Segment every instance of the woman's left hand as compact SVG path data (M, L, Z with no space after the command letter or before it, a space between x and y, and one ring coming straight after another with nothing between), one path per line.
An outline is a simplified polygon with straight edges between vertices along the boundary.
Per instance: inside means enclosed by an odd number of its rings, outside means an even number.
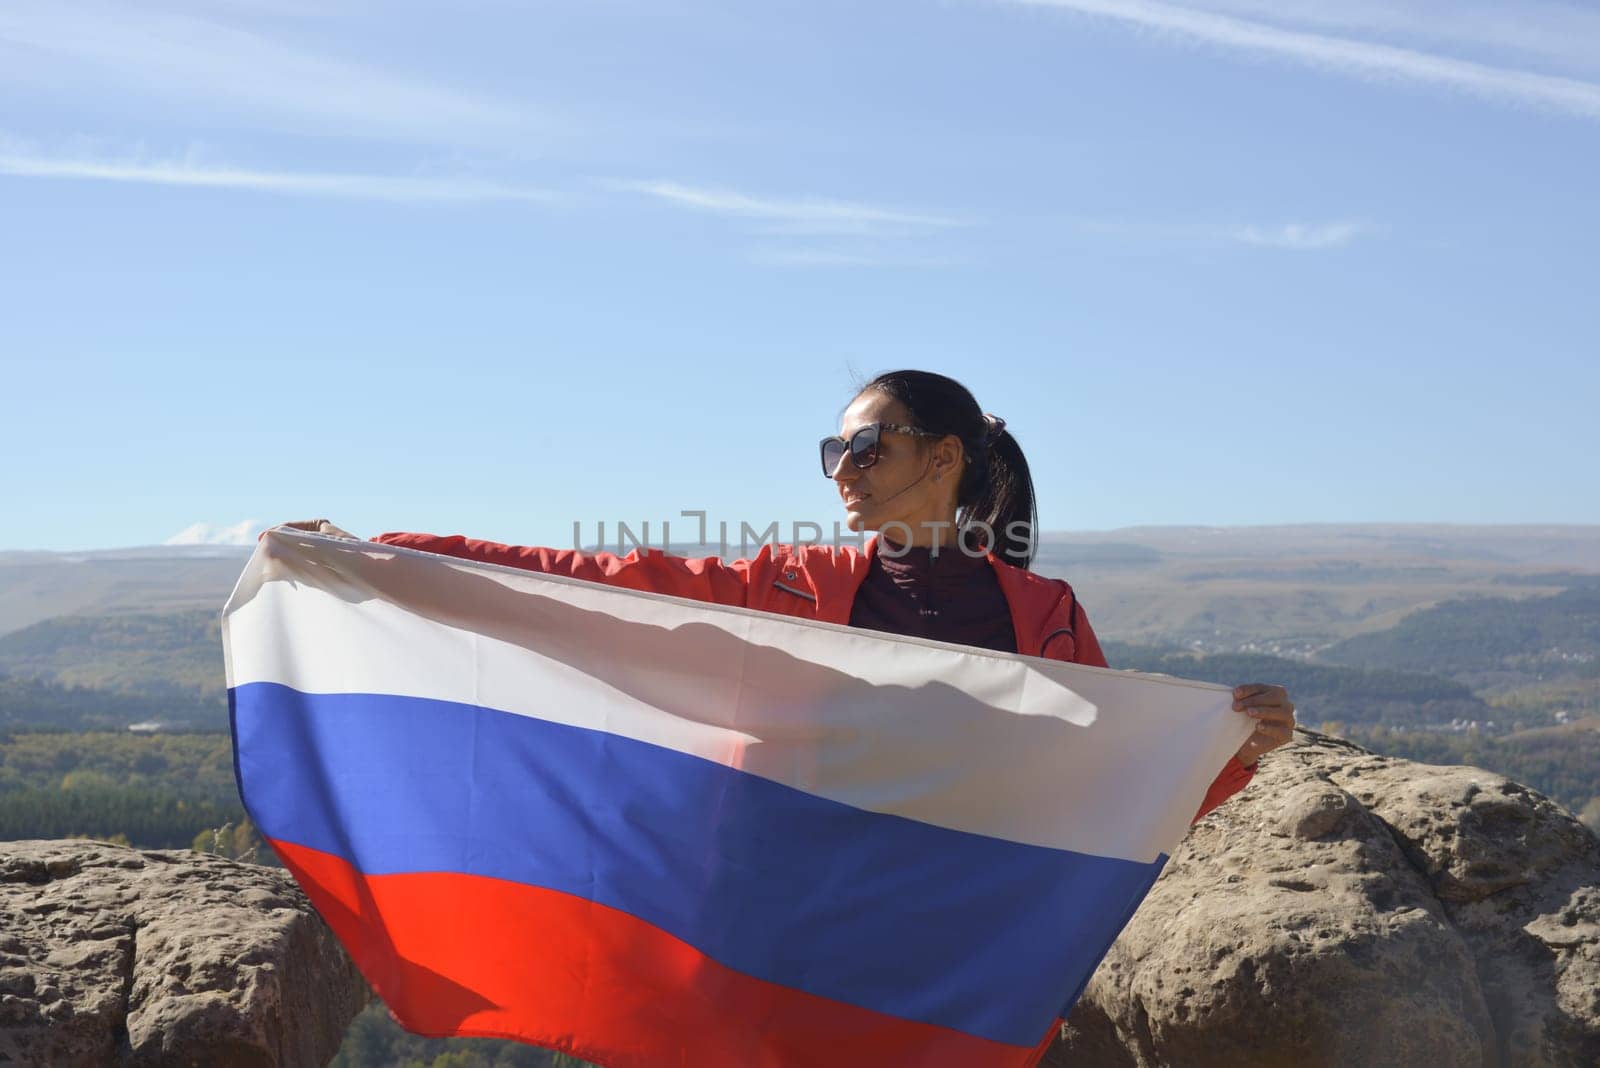
M1294 707L1284 687L1264 684L1249 684L1235 687L1233 709L1251 716L1256 722L1255 731L1235 755L1240 763L1251 767L1262 754L1285 744L1292 739L1295 724Z

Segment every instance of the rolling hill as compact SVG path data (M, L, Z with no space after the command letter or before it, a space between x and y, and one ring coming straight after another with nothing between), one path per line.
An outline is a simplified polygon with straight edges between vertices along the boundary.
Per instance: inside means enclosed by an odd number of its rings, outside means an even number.
M186 701L202 699L220 700L225 693L219 613L207 609L161 613L123 613L100 616L68 616L48 619L0 637L0 673L47 680L60 685Z
M1109 532L1045 534L1035 569L1071 580L1102 639L1127 649L1122 665L1236 681L1250 676L1292 682L1320 719L1370 724L1485 719L1489 700L1504 722L1551 723L1551 709L1600 703L1593 657L1600 646L1600 526L1473 527L1384 525L1313 525L1245 528L1134 528ZM164 547L85 553L0 553L0 673L53 684L168 701L184 715L221 706L223 683L217 615L248 553L229 547ZM1174 659L1177 653L1210 654L1206 660ZM700 555L719 547L674 547Z
M1352 637L1319 652L1319 658L1332 663L1410 671L1431 671L1486 686L1511 680L1538 681L1562 677L1600 678L1600 588L1583 586L1547 596L1518 599L1483 597L1455 600L1415 612L1388 629Z
M1116 666L1222 682L1268 681L1288 685L1306 723L1322 724L1378 751L1430 761L1476 763L1524 781L1593 816L1600 807L1600 528L1327 527L1241 529L1159 528L1046 536L1035 569L1071 580ZM32 737L23 730L114 730L153 720L191 731L226 729L218 612L245 560L245 550L201 548L69 554L0 553L0 731L0 767ZM204 812L186 812L184 799L152 782L135 782L108 764L106 771L73 770L71 787L21 783L2 793L10 826L109 832L136 799L143 821L123 830L181 839L230 816L208 800ZM53 770L76 749L68 744L49 751ZM124 748L104 743L121 760Z
M161 613L189 609L218 612L247 560L249 550L235 547L197 546L189 547L157 547L72 553L0 551L0 636L51 618L73 615L98 616L128 613Z

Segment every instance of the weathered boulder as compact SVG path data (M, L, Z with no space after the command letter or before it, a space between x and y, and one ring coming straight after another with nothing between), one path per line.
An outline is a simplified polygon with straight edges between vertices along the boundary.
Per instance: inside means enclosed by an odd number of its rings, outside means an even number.
M1474 768L1431 766L1374 755L1348 743L1310 733L1264 759L1252 786L1194 828L1093 978L1045 1064L1109 1066L1386 1066L1600 1066L1600 841L1558 805L1500 776Z
M1194 828L1098 971L1046 1063L1097 1068L1394 1065L1589 1068L1600 1064L1600 840L1552 802L1491 772L1382 758L1338 740L1309 734L1266 758L1252 786ZM285 872L188 852L141 851L88 842L0 842L0 1065L321 1066L331 1057L369 992L335 939Z
M323 1065L333 1056L351 1019L368 1000L368 989L336 940L285 871L184 851L140 851L92 841L0 841L0 1063L33 1066L177 1065L210 1068Z

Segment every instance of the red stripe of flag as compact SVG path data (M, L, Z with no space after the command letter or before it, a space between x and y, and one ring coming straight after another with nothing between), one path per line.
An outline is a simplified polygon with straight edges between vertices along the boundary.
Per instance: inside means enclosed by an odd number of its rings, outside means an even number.
M633 916L579 897L511 881L444 872L366 876L335 855L279 841L270 843L404 1028L423 1035L508 1038L562 1051L614 1068L658 1068L661 1064L724 1068L915 1065L931 1068L1032 1068L1056 1035L1053 1027L1033 1049L992 1041L935 1025L905 1020L758 979L721 965L680 940Z

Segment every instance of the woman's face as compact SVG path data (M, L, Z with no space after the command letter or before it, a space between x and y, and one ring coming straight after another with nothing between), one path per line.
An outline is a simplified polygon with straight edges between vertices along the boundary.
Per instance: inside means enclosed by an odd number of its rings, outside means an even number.
M845 507L848 528L853 531L881 530L885 524L898 521L910 527L911 544L927 545L938 528L926 524L952 523L956 513L955 496L962 455L958 441L952 436L937 440L885 430L881 435L877 462L865 470L857 468L847 455L832 475ZM839 435L847 440L857 429L875 423L912 424L908 411L897 401L880 391L870 390L857 397L842 415ZM906 532L896 527L890 534L897 543L906 539ZM947 529L940 541L951 536Z

